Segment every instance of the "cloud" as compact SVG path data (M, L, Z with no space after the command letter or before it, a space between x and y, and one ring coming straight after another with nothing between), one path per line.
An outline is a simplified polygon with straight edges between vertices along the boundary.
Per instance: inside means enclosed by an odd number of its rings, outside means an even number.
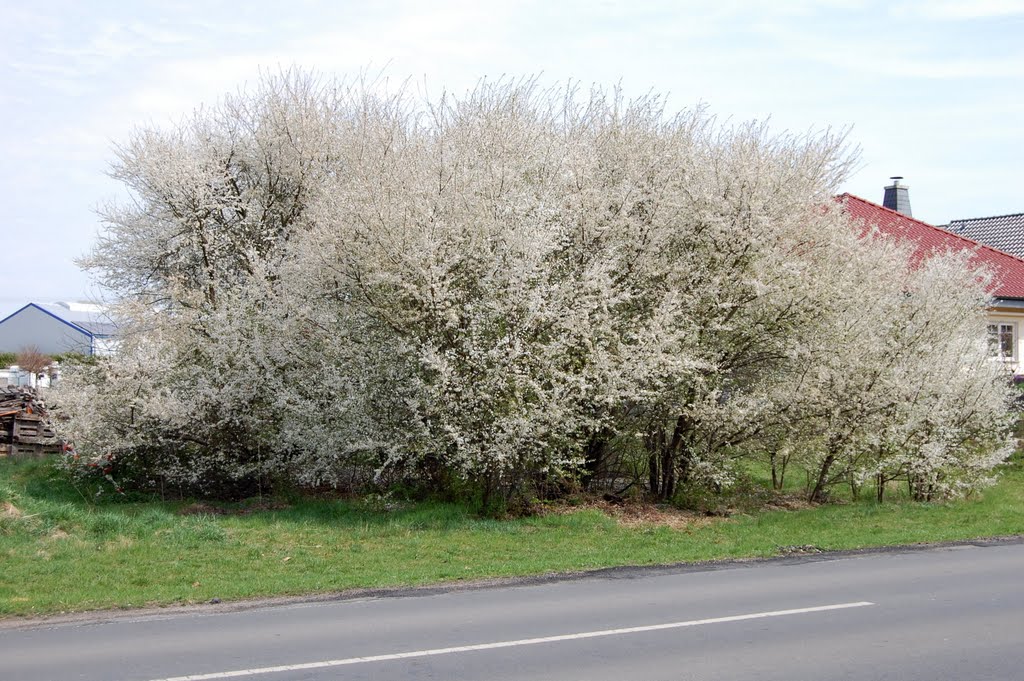
M445 65L460 64L466 73L475 72L479 63L489 58L509 56L503 45L509 42L504 32L505 20L514 5L498 8L472 3L450 2L441 4L415 5L415 10L394 16L387 12L353 18L351 22L327 21L315 31L300 31L302 37L292 37L284 33L271 42L259 39L231 53L188 51L161 60L148 72L145 80L136 80L104 108L116 119L155 120L177 119L204 103L209 103L258 79L262 73L298 66L326 73L352 74L391 65L400 76L442 72ZM255 33L247 29L239 35L253 37Z
M957 21L973 19L985 19L1024 15L1024 0L942 0L906 4L897 6L894 11L899 15L912 15L936 20Z
M460 93L483 77L540 75L543 83L574 78L583 86L622 83L626 94L672 93L670 110L706 100L714 112L740 120L771 116L774 128L804 129L856 123L851 141L864 147L867 198L874 198L886 176L904 171L916 185L918 211L969 215L1018 209L1012 161L1002 161L1020 147L1021 135L1014 123L1024 111L1024 96L1017 85L1024 74L1024 58L1018 34L1024 1L782 0L776 2L668 0L629 3L610 0L509 0L502 2L383 0L371 3L290 0L286 13L272 0L251 0L245 5L189 0L131 4L54 0L43 13L24 3L8 3L0 29L0 58L8 67L1 110L0 144L14 160L0 175L3 197L27 241L50 230L43 246L60 254L84 251L97 223L87 208L117 189L102 175L112 142L124 142L134 125L169 125L270 72L296 65L328 76L382 73L434 96L443 88ZM971 178L1004 193L1003 205L990 200L972 209L946 176Z
M916 25L881 27L870 34L854 26L848 31L810 31L787 22L772 21L759 23L758 32L769 40L774 50L787 52L794 58L838 68L844 73L905 80L922 79L1010 79L1024 77L1024 53L1017 49L1008 52L998 49L996 39L982 34L935 31ZM985 44L986 37L990 38L992 44Z

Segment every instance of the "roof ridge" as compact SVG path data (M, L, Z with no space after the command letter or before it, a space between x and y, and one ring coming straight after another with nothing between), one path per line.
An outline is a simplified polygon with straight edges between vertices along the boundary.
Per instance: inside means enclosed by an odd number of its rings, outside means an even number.
M1024 216L1024 212L997 215L967 218L950 219L949 224L956 222L964 222L982 220L989 220L999 218Z
M852 198L899 217L900 219L909 220L923 226L942 232L966 243L971 244L980 250L990 251L1000 255L1005 256L1024 263L1024 258L1022 258L969 238L950 230L939 227L888 208L847 192L839 196L841 197Z
M913 221L925 226L934 228L936 226L913 217L863 198L845 191L840 197L844 197L853 198L877 208L888 213L890 213L900 218Z

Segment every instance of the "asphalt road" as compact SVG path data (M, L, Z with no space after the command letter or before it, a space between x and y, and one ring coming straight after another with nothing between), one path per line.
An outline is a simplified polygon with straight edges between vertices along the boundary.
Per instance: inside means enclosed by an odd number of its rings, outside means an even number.
M236 611L138 615L97 622L49 623L0 629L0 678L4 681L110 680L139 681L246 679L264 681L340 679L546 679L562 681L684 680L917 679L1024 679L1024 543L1009 543L720 566L704 569L623 570L563 581L266 607Z

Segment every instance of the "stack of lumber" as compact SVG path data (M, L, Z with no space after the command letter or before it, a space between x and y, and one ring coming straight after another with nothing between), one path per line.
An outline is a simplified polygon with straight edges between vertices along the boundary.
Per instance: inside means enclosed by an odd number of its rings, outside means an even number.
M45 406L34 389L23 387L0 387L0 456L40 456L61 451L61 442L54 431Z

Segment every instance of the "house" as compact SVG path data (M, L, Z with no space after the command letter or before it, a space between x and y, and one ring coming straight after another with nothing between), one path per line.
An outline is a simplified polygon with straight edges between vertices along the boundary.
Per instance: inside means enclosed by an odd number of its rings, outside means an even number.
M987 266L993 272L995 283L991 291L993 298L988 310L989 332L994 356L1001 358L1017 374L1024 374L1024 345L1021 334L1024 329L1024 259L1020 258L966 237L913 218L910 214L908 187L899 184L900 178L894 178L894 185L887 188L883 206L850 194L843 194L839 198L851 216L877 228L880 233L914 244L913 261L939 252L968 250L972 252L971 264ZM906 213L897 209L905 207Z
M1024 258L1024 213L1006 215L952 220L944 228L957 234L992 247L1015 256Z
M44 354L76 353L84 355L102 355L111 353L117 328L102 306L88 303L58 302L54 303L29 303L0 321L0 352L17 352L32 345Z

